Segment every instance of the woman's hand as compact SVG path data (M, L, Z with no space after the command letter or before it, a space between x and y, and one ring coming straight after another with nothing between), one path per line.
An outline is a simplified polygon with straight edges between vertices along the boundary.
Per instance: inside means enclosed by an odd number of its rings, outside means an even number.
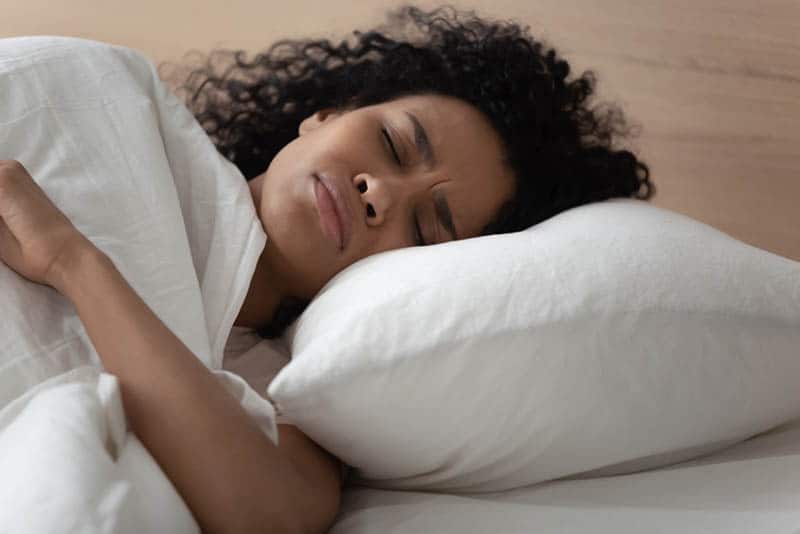
M16 272L33 282L49 285L58 290L63 264L71 260L71 255L81 248L94 246L50 200L20 162L13 160L0 160L0 259Z

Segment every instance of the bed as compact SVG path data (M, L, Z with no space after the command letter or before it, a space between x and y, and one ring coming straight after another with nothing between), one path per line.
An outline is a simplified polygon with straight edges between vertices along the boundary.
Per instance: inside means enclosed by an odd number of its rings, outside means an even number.
M564 480L498 493L467 496L378 490L352 487L345 492L342 510L332 533L363 532L526 532L659 533L678 532L795 533L799 524L797 505L800 490L797 469L800 458L800 425L795 421L715 454L652 471L628 475L582 480Z
M577 66L597 66L608 98L620 98L646 131L640 142L660 192L654 205L701 220L731 236L746 258L762 258L778 272L786 310L780 338L792 343L800 299L800 278L794 278L800 258L800 220L794 204L800 195L800 84L800 58L786 51L796 44L798 6L777 2L753 15L744 4L712 3L672 10L620 1L601 9L593 5L558 6L545 2L534 9L512 1L506 11L539 27L575 57ZM633 465L611 474L589 468L494 492L472 480L449 491L428 479L393 489L367 468L344 488L341 510L331 532L710 532L800 532L800 412L787 398L792 396L791 381L776 379L784 398L772 398L770 418L761 413L749 420L731 419L729 436L703 436L713 450L659 458L653 465ZM91 369L96 357L73 317L60 326L83 357L56 370L42 368L25 378L36 384L59 376L70 388L54 388L35 405L20 403L0 419L4 431L16 420L14 443L9 432L0 434L0 450L18 452L4 456L4 473L17 473L18 485L0 484L0 501L40 505L42 493L21 491L29 477L25 462L38 461L39 488L55 494L79 480L87 488L82 497L50 504L68 511L78 528L96 532L151 531L194 532L197 525L140 443L126 435L113 377ZM222 217L215 228L188 225L183 261L159 280L148 280L146 266L132 264L125 274L168 324L211 367L221 353L238 297L221 298L222 288L242 285L248 263L235 270L211 246L223 231L238 227L241 240L233 245L239 258L259 242L248 220ZM147 56L174 60L196 41L158 40L99 23L112 13L96 12L97 20L71 15L67 23L56 13L33 21L29 14L36 2L12 8L2 35L60 34L95 38L143 50ZM94 433L78 434L60 450L23 449L18 445L43 439L41 418L55 407L73 407ZM166 209L179 220L193 194L177 178L161 191L174 191ZM327 12L310 31L321 32L378 14L372 14ZM274 35L285 35L287 20L302 34L308 22L293 11L269 11ZM290 404L298 383L288 372L273 391L287 414L304 406ZM255 48L264 38L257 27L226 42L206 43ZM58 306L52 313L68 311L68 305L50 295L21 291L14 298ZM568 31L583 16L601 34L576 37ZM47 477L64 466L58 455L74 454L76 469L60 479ZM291 333L301 343L313 333L315 316L311 315ZM182 287L181 279L201 266L208 275L198 287ZM343 448L323 425L313 437L335 448ZM46 518L29 516L26 531L47 531ZM125 264L125 250L109 240L104 250ZM800 359L800 345L781 347L788 367L793 355ZM395 481L414 458L410 453L404 464L382 478ZM180 235L160 235L164 254ZM109 455L115 460L92 471L97 455ZM176 300L204 311L186 317ZM232 181L228 188L243 206L247 198ZM266 403L253 408L269 421L271 407ZM684 32L677 44L662 40L676 31ZM177 142L166 152L172 156L186 153ZM649 32L631 30L630 19L648 27ZM728 46L742 41L741 55L730 54ZM217 162L218 173L234 177L233 170ZM673 450L695 443L689 434ZM594 467L624 463L603 458ZM177 293L162 295L158 287L174 287ZM89 395L91 403L67 403ZM83 446L89 434L97 449ZM583 442L582 454L592 450L592 443ZM251 19L253 6L240 6ZM479 407L472 409L475 417L486 416ZM177 14L165 14L164 25ZM101 224L79 218L79 224ZM0 524L12 525L9 514ZM772 59L759 68L764 55ZM686 427L698 434L703 427ZM628 43L638 43L635 54Z

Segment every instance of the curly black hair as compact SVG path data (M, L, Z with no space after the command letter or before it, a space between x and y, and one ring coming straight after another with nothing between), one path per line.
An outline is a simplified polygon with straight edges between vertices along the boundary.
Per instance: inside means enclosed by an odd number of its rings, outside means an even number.
M264 172L275 155L296 136L301 120L324 108L350 109L384 102L407 95L433 93L460 98L481 111L499 133L516 183L515 195L483 230L482 235L520 231L569 208L614 197L652 198L654 191L647 166L628 150L615 148L615 141L632 133L621 110L615 104L587 107L596 83L596 74L590 70L569 82L570 64L557 56L556 51L531 37L529 29L512 22L491 21L447 5L430 11L407 5L389 12L386 25L366 32L354 31L355 44L344 40L336 44L327 39L280 40L248 62L244 51L216 50L175 89L223 155L236 165L248 181ZM271 323L256 331L263 337L278 337L308 304L296 298L283 301Z

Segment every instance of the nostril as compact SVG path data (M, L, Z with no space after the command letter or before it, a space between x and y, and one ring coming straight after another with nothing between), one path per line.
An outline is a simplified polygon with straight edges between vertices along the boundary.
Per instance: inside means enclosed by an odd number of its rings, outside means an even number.
M368 217L375 217L375 212L371 204L367 204L367 209Z
M367 186L366 182L361 181L358 185L359 192L363 194L367 190Z

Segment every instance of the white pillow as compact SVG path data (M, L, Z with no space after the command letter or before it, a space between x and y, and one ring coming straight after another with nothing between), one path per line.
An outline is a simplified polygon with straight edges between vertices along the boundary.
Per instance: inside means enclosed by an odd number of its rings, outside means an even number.
M357 262L330 281L287 334L294 357L267 389L278 410L324 447L354 468L353 482L379 488L469 492L502 490L573 475L624 473L682 461L735 443L800 415L800 264L742 243L702 223L635 199L617 199L571 209L523 232L386 252Z

